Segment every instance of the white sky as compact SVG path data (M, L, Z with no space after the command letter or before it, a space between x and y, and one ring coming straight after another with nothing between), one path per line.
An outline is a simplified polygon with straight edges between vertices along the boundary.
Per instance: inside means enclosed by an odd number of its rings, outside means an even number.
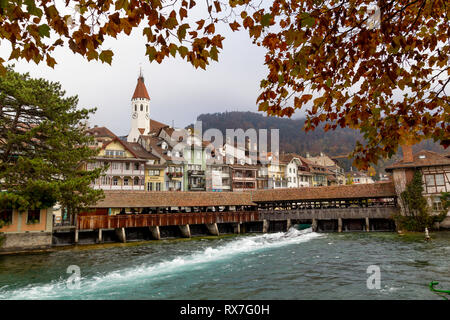
M168 124L174 123L175 127L183 127L194 122L199 114L229 111L257 111L256 99L260 92L258 83L268 74L264 65L264 49L253 45L246 30L232 33L228 26L220 28L221 34L225 37L224 48L219 55L219 62L214 62L208 66L206 71L195 68L179 57L166 59L160 65L156 62L150 63L145 55L145 39L142 35L143 23L140 28L133 31L130 36L122 35L118 38L105 41L103 49L112 49L114 53L112 66L94 61L89 62L80 56L72 53L68 47L56 49L54 56L58 63L53 70L42 61L38 66L33 62L12 61L16 66L15 70L19 72L29 72L32 77L40 77L60 82L68 95L79 95L79 107L89 108L97 107L97 111L90 121L90 125L106 126L118 135L125 135L129 132L131 120L131 98L135 88L141 64L146 86L151 98L150 111L151 118ZM0 56L6 60L10 53L9 43L3 42L0 48Z

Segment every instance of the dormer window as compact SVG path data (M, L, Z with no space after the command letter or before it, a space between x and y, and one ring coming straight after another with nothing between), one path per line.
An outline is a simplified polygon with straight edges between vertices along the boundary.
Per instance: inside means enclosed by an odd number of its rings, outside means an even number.
M419 159L424 159L427 157L424 155L419 155Z

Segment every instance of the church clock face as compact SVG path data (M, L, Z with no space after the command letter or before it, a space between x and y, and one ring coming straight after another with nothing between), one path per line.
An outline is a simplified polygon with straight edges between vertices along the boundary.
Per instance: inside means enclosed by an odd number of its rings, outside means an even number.
M147 120L149 120L149 115L147 113L145 116L146 121Z
M137 114L135 111L132 115L132 118L135 119L137 118Z

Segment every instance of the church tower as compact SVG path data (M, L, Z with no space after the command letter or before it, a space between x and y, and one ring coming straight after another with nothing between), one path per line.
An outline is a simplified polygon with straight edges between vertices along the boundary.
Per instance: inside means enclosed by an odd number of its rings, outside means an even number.
M141 71L139 76L137 80L137 84L131 101L131 129L127 139L128 142L137 142L140 135L145 135L149 134L150 130L150 98L144 83L144 78Z

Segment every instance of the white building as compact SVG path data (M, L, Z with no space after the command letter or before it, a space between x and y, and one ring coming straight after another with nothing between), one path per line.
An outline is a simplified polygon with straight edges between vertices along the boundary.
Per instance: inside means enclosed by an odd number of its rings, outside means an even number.
M137 142L140 135L148 135L150 132L150 98L144 83L144 78L141 73L137 81L137 83L131 102L131 129L126 141L130 142Z

